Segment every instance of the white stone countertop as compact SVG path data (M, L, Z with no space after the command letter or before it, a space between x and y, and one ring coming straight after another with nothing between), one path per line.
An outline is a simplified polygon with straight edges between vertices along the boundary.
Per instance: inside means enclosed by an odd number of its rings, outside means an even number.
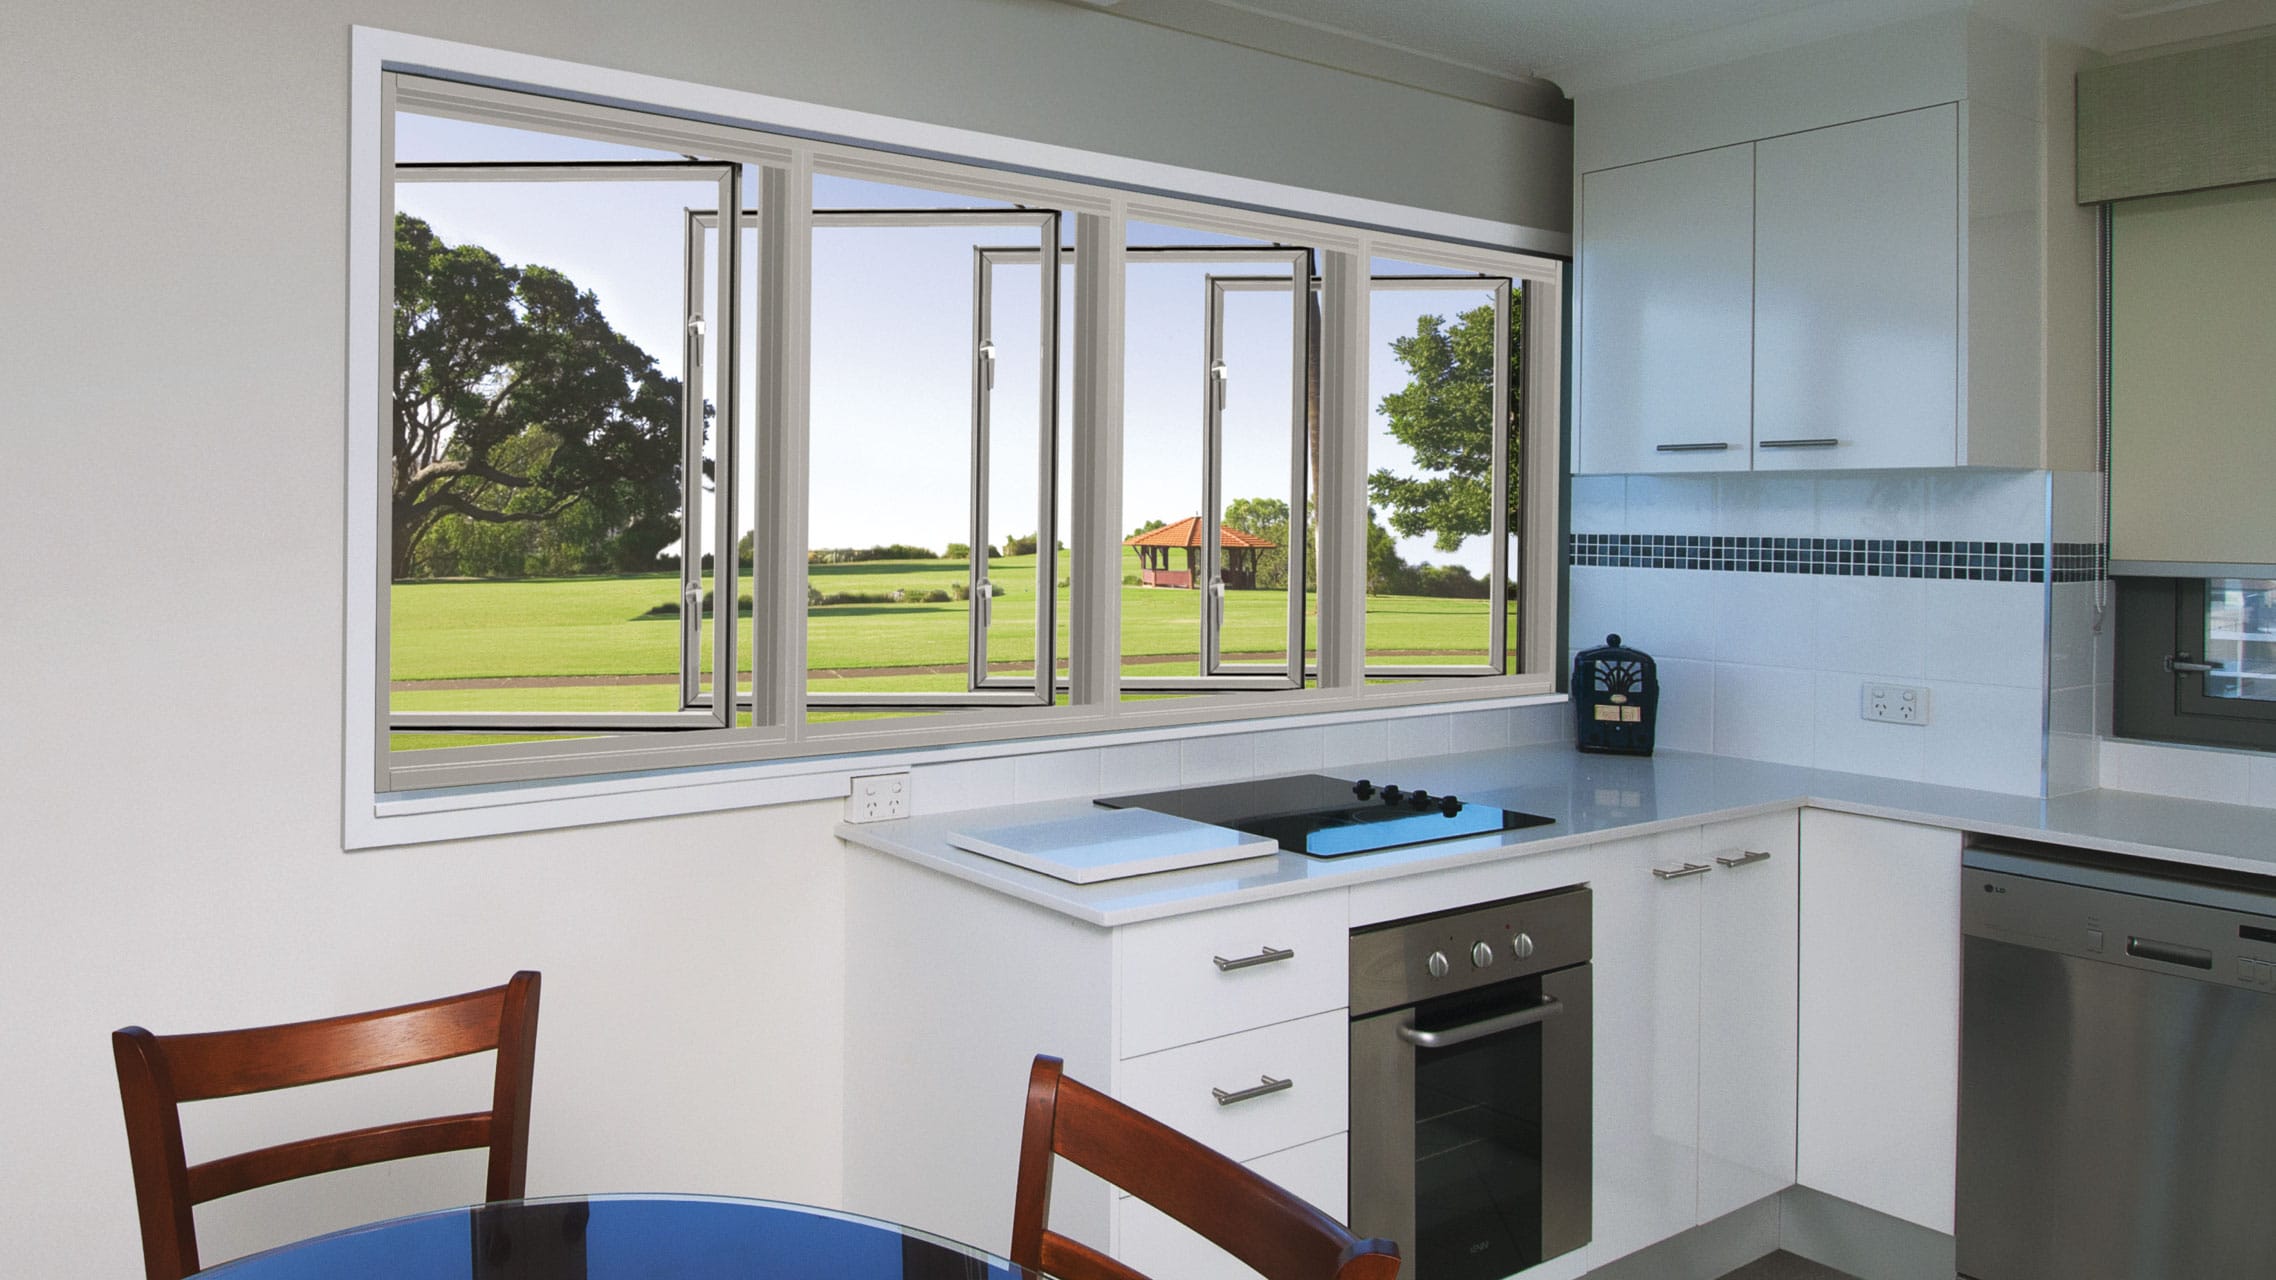
M1445 869L1804 806L2170 862L2276 876L2276 810L2096 789L2046 800L1667 750L1648 758L1583 754L1563 743L1324 770L1334 776L1367 777L1551 817L1553 824L1326 860L1283 852L1275 858L1077 885L954 848L945 837L958 828L1069 817L1092 808L1091 800L1068 800L960 811L886 823L841 824L836 831L846 840L1098 925L1110 927L1265 899Z

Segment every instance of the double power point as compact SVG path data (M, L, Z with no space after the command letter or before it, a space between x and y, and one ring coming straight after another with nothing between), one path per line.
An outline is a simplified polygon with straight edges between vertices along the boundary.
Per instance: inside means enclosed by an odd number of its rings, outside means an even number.
M850 823L864 823L906 818L910 815L910 774L906 771L853 776L850 780L850 791L846 812L846 821Z
M1864 720L1911 725L1926 725L1930 717L1930 691L1924 687L1869 681L1862 685L1861 702L1861 715Z

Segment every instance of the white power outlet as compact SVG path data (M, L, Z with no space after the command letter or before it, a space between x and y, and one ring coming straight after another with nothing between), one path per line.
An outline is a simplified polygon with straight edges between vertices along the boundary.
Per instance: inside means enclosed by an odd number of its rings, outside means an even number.
M846 812L846 820L850 823L865 823L907 818L910 813L910 775L906 771L853 776Z
M1872 682L1867 682L1862 686L1861 715L1864 720L1912 725L1926 725L1930 718L1929 689L1923 687Z

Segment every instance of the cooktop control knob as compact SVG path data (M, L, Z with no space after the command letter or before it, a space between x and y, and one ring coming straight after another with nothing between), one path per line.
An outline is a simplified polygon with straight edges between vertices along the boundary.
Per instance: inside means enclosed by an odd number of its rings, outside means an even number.
M1440 798L1439 807L1443 815L1450 818L1457 816L1462 808L1462 803L1456 796L1448 795Z
M1430 808L1435 802L1426 789L1417 789L1411 793L1408 803L1413 808L1419 811Z
M1511 944L1512 953L1515 958L1521 960L1530 958L1535 953L1535 943L1528 933L1520 931L1514 937Z
M1365 800L1372 797L1376 790L1370 780L1362 779L1355 783L1352 789L1354 794L1358 799Z
M1426 967L1432 978L1444 978L1450 970L1450 962L1443 951L1433 951L1426 960Z
M1485 941L1474 942L1471 952L1471 959L1474 967L1480 969L1489 968L1495 960L1495 953L1493 947Z
M1386 785L1380 792L1383 802L1388 805L1398 804L1404 796L1403 790L1395 785Z

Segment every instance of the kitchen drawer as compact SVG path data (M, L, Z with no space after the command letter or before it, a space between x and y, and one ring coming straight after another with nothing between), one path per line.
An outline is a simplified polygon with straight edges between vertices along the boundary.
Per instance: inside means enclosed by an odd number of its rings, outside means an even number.
M1248 1160L1347 1129L1348 1016L1342 1009L1175 1048L1119 1063L1114 1093L1120 1100L1234 1159ZM1230 1104L1220 1104L1212 1090L1232 1093L1258 1086L1265 1077L1293 1082L1285 1089Z
M1121 1056L1127 1058L1348 1005L1348 914L1345 894L1316 893L1135 925L1117 931ZM1283 951L1294 955L1230 969L1219 965Z
M1116 1258L1144 1274L1186 1280L1255 1280L1256 1273L1210 1242L1143 1201L1124 1196L1116 1201ZM1340 1221L1345 1219L1347 1135L1340 1133L1245 1162L1246 1166Z

